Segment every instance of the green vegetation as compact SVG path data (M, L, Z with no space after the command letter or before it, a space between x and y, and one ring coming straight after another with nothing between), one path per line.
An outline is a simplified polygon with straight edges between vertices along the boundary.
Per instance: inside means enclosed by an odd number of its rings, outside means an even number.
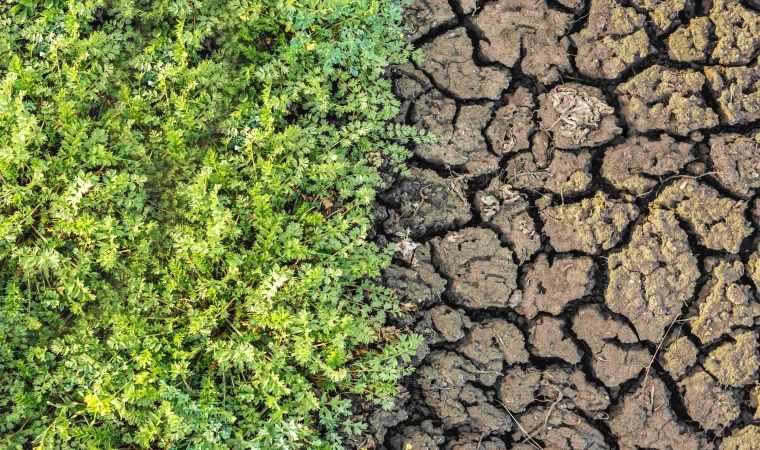
M340 448L341 434L361 432L363 424L350 422L348 392L387 405L420 338L403 334L389 342L378 341L376 330L396 308L392 293L372 282L391 255L363 239L371 226L370 210L382 163L402 168L406 142L431 139L412 128L387 124L399 107L383 74L389 63L401 62L413 55L401 39L401 5L391 0L6 0L0 8L0 448L20 448L26 442L40 448L222 448L255 449Z

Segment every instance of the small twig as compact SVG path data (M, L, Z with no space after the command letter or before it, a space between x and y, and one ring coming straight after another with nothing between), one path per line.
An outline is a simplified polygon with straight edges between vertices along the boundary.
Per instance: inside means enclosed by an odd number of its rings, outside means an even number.
M643 385L644 387L646 384L647 378L651 368L663 344L667 338L672 328L675 324L681 314L679 313L674 319L671 323L667 330L665 334L658 345L654 354L653 355L651 360L647 367L644 378Z
M509 410L502 402L497 400L498 403L503 407L525 436L529 444L540 450L543 450L543 447L540 446L531 435L527 433L527 432L517 420L514 416Z
M544 428L546 428L548 424L548 421L554 409L559 402L563 399L563 395L562 391L554 386L549 385L553 388L558 392L558 397L557 399L549 408L546 415L544 424Z

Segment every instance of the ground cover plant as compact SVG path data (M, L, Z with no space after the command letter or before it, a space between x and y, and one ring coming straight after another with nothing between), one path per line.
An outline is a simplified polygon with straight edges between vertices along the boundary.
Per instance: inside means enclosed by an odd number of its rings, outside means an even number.
M376 331L397 308L391 291L372 282L391 255L366 241L380 164L398 165L407 155L404 143L431 139L409 127L387 125L400 107L383 75L388 65L411 57L400 32L401 4L388 0L85 0L8 0L0 6L0 445L5 448L340 448L341 434L361 432L363 425L349 421L349 394L388 405L419 338L406 335L380 341Z

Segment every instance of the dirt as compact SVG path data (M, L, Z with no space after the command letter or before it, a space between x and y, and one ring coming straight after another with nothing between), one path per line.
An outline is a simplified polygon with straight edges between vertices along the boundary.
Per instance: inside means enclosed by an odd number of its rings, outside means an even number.
M710 156L716 172L714 177L719 184L736 196L746 199L753 197L756 189L760 186L760 154L757 150L760 143L755 136L747 137L736 133L714 134L710 139Z
M460 227L469 221L472 217L469 204L463 196L462 191L465 187L438 176L435 171L413 168L408 176L399 184L393 188L381 194L379 198L387 205L387 218L383 224L386 234L415 239L419 239L430 233L437 233L451 228Z
M589 305L581 308L573 319L572 330L578 338L584 341L591 351L590 360L591 372L607 387L616 387L636 376L650 363L652 355L647 348L638 344L638 339L632 328L622 321L604 313L599 305Z
M748 273L751 278L756 289L760 289L760 243L755 245L755 251L750 255L749 260L747 264Z
M528 343L531 345L531 353L537 356L545 358L559 358L571 364L575 364L581 362L581 352L573 340L564 333L566 322L562 319L549 316L542 316L533 321L529 331Z
M432 264L429 244L415 245L409 252L408 259L409 265L394 264L384 270L383 275L385 284L396 292L397 297L403 305L412 305L416 308L429 306L439 301L446 287L446 280L437 273Z
M560 252L579 251L589 254L599 254L616 246L622 239L625 231L629 224L639 216L639 210L632 204L612 199L602 192L598 192L595 196L583 199L579 202L560 205L549 207L539 213L544 223L543 231L548 237L551 244L555 250Z
M524 363L528 361L528 356L522 334L516 326L505 321L499 319L474 326L466 338L458 347L458 351L469 358L480 370L480 383L490 386L495 383L504 366L519 363Z
M733 435L724 440L720 447L720 450L756 450L760 449L760 426L750 425L738 431Z
M535 254L541 248L541 236L536 230L536 225L534 219L528 212L530 204L525 195L513 190L511 186L501 182L498 178L494 179L487 188L476 193L473 208L479 213L484 225L493 229L499 234L501 241L514 251L516 257L521 264Z
M733 342L723 344L708 354L704 365L705 369L713 375L724 386L743 387L757 380L760 367L760 355L757 348L757 333L749 331L747 332L738 332L732 335Z
M540 254L533 263L524 266L524 275L522 281L524 288L522 303L514 309L531 320L540 312L547 312L554 315L561 314L570 302L581 299L593 291L595 284L595 263L590 257L577 257L569 255L564 255L550 262L546 254Z
M426 35L432 30L446 25L450 25L456 22L456 16L446 0L417 0L406 8L404 16L405 21L409 26L409 30L415 30L407 37L411 41L416 40Z
M382 282L399 295L401 314L389 317L388 336L409 329L426 341L409 363L417 367L388 411L356 405L356 417L370 422L355 446L369 450L531 450L535 449L690 450L760 448L760 239L756 231L760 222L760 75L760 1L716 0L452 0L448 2L414 0L406 11L407 41L421 50L422 59L389 69L402 112L393 121L417 124L439 136L436 144L411 145L410 172L404 175L382 171L389 188L378 195L372 240L395 251L392 265L383 271Z
M429 311L430 317L433 325L439 334L442 341L451 342L455 342L462 339L465 335L464 328L471 328L471 323L465 314L460 311L455 310L445 305L441 305L434 308Z
M654 26L656 34L660 34L668 32L680 24L680 18L683 14L692 12L694 8L694 0L632 0L632 3L637 9L646 11L650 19Z
M715 25L715 32L717 40L712 56L712 60L721 65L740 65L749 63L757 50L760 49L760 14L743 6L739 0L712 0L713 7L710 13L710 18Z
M539 192L548 192L571 196L587 192L591 185L592 177L590 173L591 167L591 154L587 151L582 151L577 154L558 150L552 152L552 160L546 167L541 167L534 154L530 152L519 154L509 160L506 168L507 180L513 187L524 190Z
M552 448L572 450L604 450L609 449L601 432L594 428L581 416L569 409L566 403L561 402L552 406L539 405L532 408L520 418L522 428L512 434L513 441L521 443L541 442L548 448Z
M447 446L445 450L506 450L506 447L503 441L497 438L489 438L483 439L478 436L476 440L474 435L472 439L465 437L461 438Z
M591 0L589 15L586 27L570 37L578 50L575 60L579 71L584 75L595 78L615 79L655 51L644 28L646 17L631 7L625 7L617 0Z
M591 415L608 407L610 398L605 390L588 382L582 372L554 366L544 371L526 370L516 367L506 373L500 387L500 398L503 406L513 414L518 414L521 428L513 431L513 441L530 443L539 440L546 444L568 449L609 448L605 443L601 434L590 426L583 417L574 411L580 411L585 415Z
M519 88L515 93L507 97L507 104L496 110L493 119L486 130L486 135L494 152L499 156L528 149L530 145L530 139L536 128L533 118L533 110L535 103L532 92L525 88Z
M635 195L644 195L650 192L658 185L660 181L679 172L690 162L694 159L693 145L687 142L676 142L674 138L662 133L655 139L642 136L635 136L628 139L623 143L609 148L605 153L601 173L603 177L609 181L618 189L627 191Z
M693 131L713 128L719 124L718 114L706 104L702 93L706 80L702 73L690 69L676 70L660 65L654 65L639 73L626 82L619 85L616 90L621 106L621 112L630 126L639 132L664 131L681 136L686 136Z
M729 261L710 258L706 261L706 272L711 274L711 278L702 290L696 305L698 309L693 316L691 323L693 334L704 344L709 344L730 333L738 327L751 327L760 316L760 303L756 299L754 289L740 281L746 272L744 266L740 260Z
M619 406L613 410L609 424L612 432L618 438L617 443L621 449L693 450L708 448L705 439L695 433L690 432L689 428L682 423L671 409L671 394L664 382L656 377L651 377L637 390L625 396Z
M691 20L688 26L680 27L669 36L667 41L669 57L673 60L681 62L692 63L706 63L711 54L712 48L715 41L714 33L715 27L708 17L698 17Z
M679 386L683 392L685 407L690 416L699 423L701 427L707 430L719 431L729 427L740 415L741 391L733 389L725 389L718 384L712 376L702 369L680 382Z
M513 414L524 412L528 406L536 400L536 393L542 378L542 373L538 370L534 369L525 371L522 367L516 366L511 369L506 371L500 383L499 390L499 397L503 406Z
M674 214L663 210L653 210L646 219L635 228L629 244L619 252L611 254L608 261L609 281L605 294L606 303L610 309L626 316L635 327L640 339L658 342L664 337L667 327L680 314L682 305L692 297L700 274L695 256L691 252L686 232L681 228Z
M457 28L422 46L425 59L419 67L431 77L436 86L446 92L450 92L455 98L463 100L472 99L488 99L495 100L499 98L502 91L508 88L511 77L509 71L494 67L483 67L476 65L473 59L473 48L472 43L464 28Z
M490 230L479 228L467 228L457 232L451 232L442 238L437 238L431 241L435 265L449 281L448 292L453 301L466 308L478 308L516 306L521 302L522 294L517 288L517 267L512 258L512 252L507 248L501 246L497 234Z
M394 95L400 99L406 101L412 101L418 98L423 94L430 91L433 87L426 75L415 67L412 63L407 63L394 67L392 71L395 77L393 88Z
M740 250L743 240L752 233L753 229L745 217L747 203L722 196L714 189L691 178L685 178L665 188L653 204L673 211L688 224L690 229L697 235L700 244L710 249L736 253Z
M463 166L468 173L477 175L498 170L499 157L489 152L485 139L482 133L486 121L491 115L490 105L465 105L458 107L453 99L446 97L437 90L432 90L419 98L414 104L411 116L412 122L429 131L437 137L437 143L416 145L414 152L417 156L438 167L447 168Z
M731 67L724 67L720 66L708 67L704 69L708 87L718 102L721 122L728 125L734 125L743 124L760 119L760 110L757 105L760 100L760 67L755 63L753 66Z
M454 426L465 424L468 420L467 406L485 402L486 398L480 389L474 386L472 382L477 380L478 369L461 355L450 352L432 352L426 359L426 363L418 369L417 374L423 393L425 403L434 411L444 427L450 428Z
M403 429L399 435L393 437L390 441L392 448L422 450L439 450L439 445L446 441L443 436L434 437L416 427L407 426Z
M683 336L675 338L663 349L665 349L660 355L660 362L664 370L668 372L673 379L679 380L685 376L688 370L696 364L699 351L695 345L691 342L687 336Z
M561 80L561 74L572 71L569 59L570 42L566 35L573 23L573 16L550 8L545 0L500 0L485 5L481 11L472 20L476 31L483 36L479 49L485 59L502 64L509 68L521 68L524 73L537 77L540 82L550 84Z

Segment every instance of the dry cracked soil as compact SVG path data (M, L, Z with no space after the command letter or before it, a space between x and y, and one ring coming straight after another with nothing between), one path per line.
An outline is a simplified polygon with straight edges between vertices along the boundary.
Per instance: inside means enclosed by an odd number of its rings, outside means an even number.
M416 0L407 8L408 40L423 51L423 61L392 68L395 91L403 106L397 121L414 124L437 135L437 143L415 146L407 177L385 174L388 188L378 196L374 240L380 245L396 245L394 264L385 271L383 281L397 292L404 314L392 320L392 327L422 334L427 342L414 359L416 372L407 379L392 411L357 408L356 414L371 426L353 441L355 448L396 450L617 449L703 450L760 450L760 295L760 65L760 0Z

